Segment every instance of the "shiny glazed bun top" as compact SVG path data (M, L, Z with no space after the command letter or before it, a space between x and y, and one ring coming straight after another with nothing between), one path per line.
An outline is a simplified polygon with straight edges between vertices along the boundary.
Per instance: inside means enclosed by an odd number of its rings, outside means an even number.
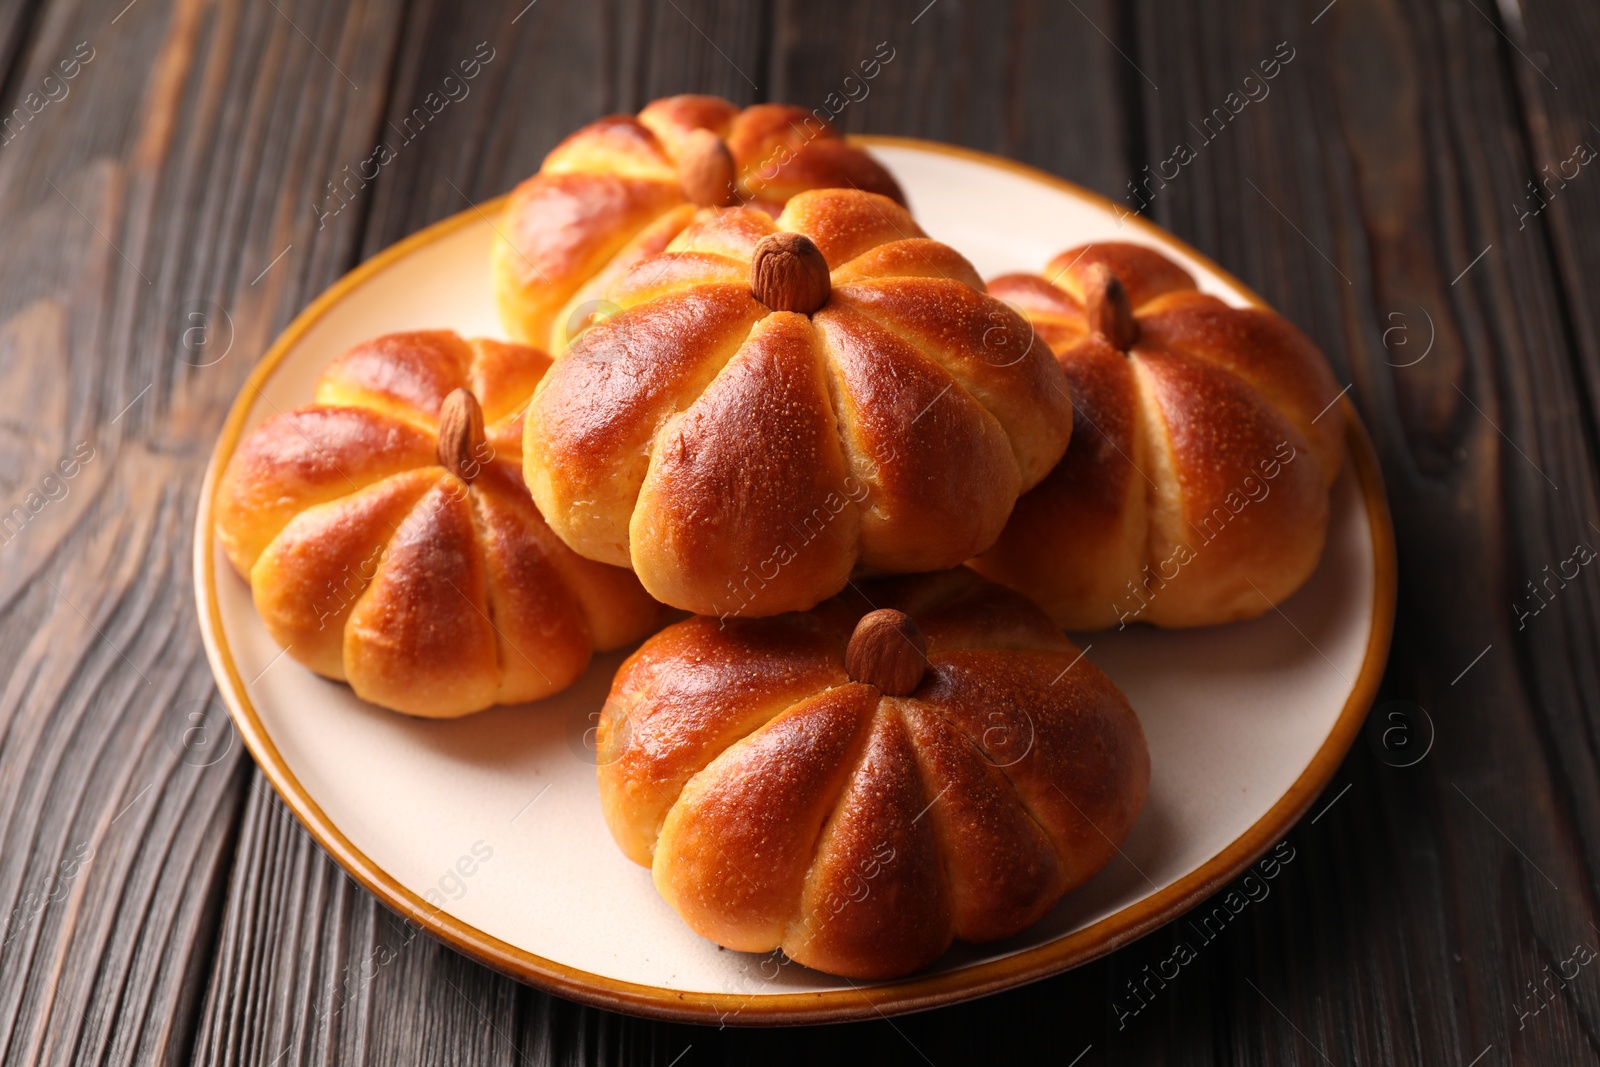
M663 253L636 264L607 291L621 311L583 332L542 382L527 413L525 479L552 528L581 555L632 569L656 599L700 614L756 616L805 609L838 592L855 571L920 572L957 566L994 542L1019 493L1037 483L1059 459L1072 429L1072 410L1060 368L1017 313L988 295L970 264L950 247L925 237L902 207L885 197L847 189L799 193L776 220L748 208L707 214L677 236Z
M662 250L703 207L749 206L776 215L792 195L810 188L845 187L883 194L903 204L903 195L891 175L866 152L845 142L829 124L803 107L765 103L742 109L716 96L682 95L655 100L636 116L620 115L603 118L572 134L549 154L538 173L513 191L499 226L492 255L493 283L504 326L512 337L558 353L603 304L599 300L608 284L635 261Z
M1198 290L1187 271L1150 247L1106 242L1064 251L1039 275L1010 275L990 281L990 292L1027 313L1039 338L1051 345L1069 381L1078 416L1066 457L1042 483L1020 499L1001 538L973 565L982 572L1029 594L1067 629L1094 629L1142 622L1175 627L1221 623L1260 615L1297 590L1316 567L1325 541L1331 486L1342 464L1346 420L1338 386L1319 350L1292 323L1267 308L1232 306Z
M1110 861L1133 826L1146 794L1151 766L1140 724L1121 692L1027 599L961 569L866 583L808 612L751 620L690 619L654 635L619 669L598 730L600 798L607 823L625 854L651 869L657 889L694 930L728 948L755 953L778 949L807 966L855 978L888 978L928 965L958 939L977 943L1012 936L1033 923Z
M661 622L662 610L627 571L598 564L575 555L548 529L520 478L521 420L527 398L550 362L536 349L432 331L388 335L359 344L334 361L318 379L313 403L270 416L242 440L219 480L214 501L215 531L232 565L250 582L256 608L271 635L291 656L321 675L348 682L362 699L412 715L448 718L502 703L536 700L572 683L595 651L635 641Z

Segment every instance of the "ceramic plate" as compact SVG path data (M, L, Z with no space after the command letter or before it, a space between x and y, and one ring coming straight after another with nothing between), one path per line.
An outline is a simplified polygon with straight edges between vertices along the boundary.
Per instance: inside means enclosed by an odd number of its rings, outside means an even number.
M626 860L611 841L598 806L591 729L622 653L599 657L574 688L540 704L497 709L449 723L411 720L368 705L282 655L254 614L248 587L228 566L210 530L215 478L243 434L274 412L308 402L323 364L361 339L398 330L450 327L466 335L500 335L487 282L497 201L463 212L402 242L353 271L307 309L266 354L235 403L213 457L199 508L195 558L198 605L210 661L239 733L283 798L332 856L384 902L435 936L502 971L577 1000L651 1016L751 1024L844 1020L931 1007L1009 987L1081 964L1168 921L1231 880L1285 834L1327 783L1356 734L1376 689L1390 640L1395 554L1380 479L1369 442L1350 409L1349 461L1335 487L1327 548L1315 576L1279 610L1247 623L1183 633L1141 629L1081 636L1087 655L1124 690L1141 717L1153 761L1150 797L1119 858L1029 931L1003 943L956 947L932 968L898 981L869 984L836 979L775 958L728 952L693 934L655 893L648 871ZM923 228L967 254L983 276L1038 268L1064 248L1095 239L1133 240L1155 246L1190 269L1203 289L1237 305L1260 300L1197 252L1140 219L1115 219L1110 202L1053 177L997 158L922 142L869 137L863 142L898 177Z

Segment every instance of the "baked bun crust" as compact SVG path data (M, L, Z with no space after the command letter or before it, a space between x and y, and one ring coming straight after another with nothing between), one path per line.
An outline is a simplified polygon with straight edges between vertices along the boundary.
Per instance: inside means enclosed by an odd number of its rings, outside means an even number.
M636 116L609 116L580 129L552 150L537 174L514 189L498 228L492 256L492 281L502 320L510 336L559 354L567 346L569 323L630 265L663 249L693 218L698 207L743 204L776 215L791 196L810 188L849 187L879 193L903 204L904 196L891 175L865 152L846 143L832 127L804 108L765 103L742 109L718 97L682 95L655 100ZM708 171L701 154L722 155L726 172ZM696 131L710 131L710 146Z
M651 868L657 889L695 931L732 950L781 951L804 965L853 978L876 979L902 975L936 960L956 938L977 943L1012 936L1036 921L1110 860L1134 823L1146 794L1150 762L1139 722L1120 691L1024 598L962 568L937 574L871 582L808 613L752 620L689 619L653 636L618 670L598 733L601 808L616 841L630 858ZM925 640L909 695L888 696L852 655L859 681L847 669L847 648L871 607L909 616Z
M437 331L388 335L360 344L333 362L318 379L313 403L267 419L241 442L219 481L214 507L216 533L233 568L250 582L255 605L272 637L293 657L323 676L348 682L359 697L394 710L425 717L454 717L496 704L536 700L567 686L581 674L594 651L637 641L662 621L662 610L626 571L581 559L548 530L521 479L521 424L527 398L550 362L536 349ZM457 390L469 391L482 415L482 435L459 470L441 465L440 411Z
M1317 566L1325 539L1331 485L1342 466L1345 417L1338 386L1316 345L1284 318L1266 309L1234 307L1198 291L1188 272L1149 247L1102 242L1064 252L1040 275L1010 275L990 281L989 292L1024 311L1040 338L1054 350L1070 384L1077 417L1067 455L1043 482L1020 499L1000 539L971 566L996 580L1025 591L1066 629L1093 630L1139 621L1169 627L1209 625L1258 616L1297 590Z
M633 265L607 292L620 311L581 334L538 387L526 421L525 477L552 528L581 555L634 570L656 599L699 614L759 616L809 608L838 592L857 571L907 573L955 567L993 544L1020 493L1040 481L1060 458L1071 432L1072 408L1060 369L1017 313L988 295L970 264L947 246L926 238L899 204L855 190L818 190L795 195L777 219L747 208L706 213L675 238L664 253ZM812 311L776 310L753 295L768 277L751 266L776 243L796 285L762 291L769 301Z

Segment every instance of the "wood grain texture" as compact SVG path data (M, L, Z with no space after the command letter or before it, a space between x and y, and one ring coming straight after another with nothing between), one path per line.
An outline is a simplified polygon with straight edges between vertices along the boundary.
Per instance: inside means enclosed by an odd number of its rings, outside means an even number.
M0 225L9 254L0 265L0 461L7 526L0 575L0 904L6 925L0 955L0 1063L185 1063L207 983L248 764L219 713L194 618L189 554L196 488L224 411L257 353L302 303L350 264L352 236L314 238L304 179L351 150L364 99L302 41L293 23L329 34L386 19L369 5L334 14L313 3L231 9L146 2L46 4L0 31L16 57L4 84L31 116L0 149ZM394 41L374 32L361 50L328 45L352 78L379 82ZM256 276L291 241L298 247L265 276ZM214 333L187 335L194 312ZM81 59L62 94L63 61ZM297 107L300 99L330 100L334 107ZM34 113L31 92L54 96Z
M954 143L1012 157L1066 177L1107 195L1117 195L1130 175L1129 158L1136 126L1123 118L1139 104L1129 69L1106 36L1121 33L1116 5L1101 0L1073 5L1036 0L1001 4L935 3L849 4L780 0L776 9L769 98L826 110L845 131L913 136ZM862 79L861 62L872 58L881 43L894 54L871 81Z
M1600 535L1596 490L1600 269L1600 173L1585 165L1528 218L1527 190L1583 140L1600 149L1600 15L1584 0L1505 5L1479 0L1238 1L797 3L696 0L506 3L127 0L0 0L0 90L13 108L84 41L95 57L1 149L0 514L20 503L28 515L0 540L0 1064L197 1062L238 1064L903 1062L1222 1063L1600 1063L1600 978L1589 969L1549 997L1529 993L1579 942L1600 949L1596 864L1600 857L1600 580L1589 569L1537 601L1526 587ZM1323 345L1374 434L1388 480L1401 552L1400 620L1375 723L1291 841L1294 861L1214 940L1180 921L1095 965L984 1001L891 1021L778 1032L660 1025L579 1007L500 977L407 927L341 873L289 815L222 725L192 615L188 538L200 473L228 403L256 357L296 310L361 257L522 179L564 133L590 119L684 89L836 109L843 129L932 137L1011 155L1137 206L1241 276ZM464 95L421 123L413 111L483 45L494 51ZM1295 52L1261 96L1231 114L1228 96L1285 42ZM841 106L845 81L882 41L896 50L863 97ZM1128 188L1187 142L1195 157L1145 199ZM383 141L394 153L370 180L347 180ZM1181 942L1199 949L1174 979L1155 979ZM67 479L56 465L90 450Z
M1252 916L1266 951L1238 963L1197 1015L1223 1024L1208 1035L1235 1059L1261 1059L1272 1046L1363 1062L1468 1062L1488 1048L1487 1062L1592 1062L1600 985L1574 983L1539 1013L1527 989L1582 942L1594 947L1594 743L1595 585L1576 580L1520 630L1512 606L1580 541L1593 541L1595 465L1547 245L1506 210L1524 176L1524 135L1498 9L1442 4L1419 10L1376 1L1339 3L1313 26L1310 13L1263 5L1221 28L1198 11L1141 25L1152 69L1163 69L1161 103L1150 105L1151 153L1183 136L1184 117L1166 108L1168 85L1190 85L1177 98L1220 102L1249 66L1285 39L1299 52L1264 102L1249 105L1156 202L1158 219L1213 253L1308 330L1330 355L1372 428L1383 457L1401 551L1401 583L1395 647L1381 700L1407 700L1426 708L1438 737L1427 758L1410 768L1387 767L1371 746L1358 746L1333 786L1352 790L1322 822L1296 831L1304 880L1283 884L1280 905ZM1150 1062L1178 1058L1164 1037Z

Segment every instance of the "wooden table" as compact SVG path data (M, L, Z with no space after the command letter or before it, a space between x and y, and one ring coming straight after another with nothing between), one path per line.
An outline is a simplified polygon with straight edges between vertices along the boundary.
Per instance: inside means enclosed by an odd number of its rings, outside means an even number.
M0 0L0 66L9 118L0 137L0 505L27 508L0 548L0 1063L659 1063L867 1061L1113 1063L1564 1064L1600 1062L1600 964L1572 968L1576 945L1600 950L1600 566L1560 585L1542 584L1581 545L1600 546L1596 485L1600 348L1600 174L1574 146L1600 146L1600 6L1586 0L1325 0L814 3L370 0ZM398 921L329 861L274 796L240 746L217 741L214 694L193 611L190 532L202 470L226 409L257 355L303 305L342 273L399 237L513 186L567 130L685 89L835 108L843 129L923 136L1010 155L1135 205L1128 182L1164 168L1180 141L1198 148L1145 209L1270 299L1323 346L1371 429L1382 457L1401 551L1395 646L1374 722L1291 841L1299 858L1147 1011L1119 1020L1112 998L1171 951L1171 930L1056 979L946 1011L843 1027L771 1032L654 1024L579 1007L502 978L424 937L373 964L401 936ZM479 56L482 73L353 195L328 196L465 59ZM894 53L869 85L844 80L883 43ZM1237 111L1213 137L1199 126L1222 107ZM1245 80L1276 57L1277 78Z

